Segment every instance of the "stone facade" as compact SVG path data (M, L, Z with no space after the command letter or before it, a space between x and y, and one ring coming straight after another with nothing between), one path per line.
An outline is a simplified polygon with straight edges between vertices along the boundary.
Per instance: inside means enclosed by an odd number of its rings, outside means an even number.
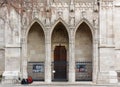
M119 29L120 21L119 23L120 15L120 0L23 0L25 1L17 0L1 0L0 3L0 58L0 73L3 77L3 83L7 83L19 78L27 78L28 74L27 66L29 62L44 62L44 83L52 83L52 68L51 64L54 60L54 51L55 47L60 45L65 46L67 54L67 60L68 64L67 69L67 76L68 82L75 83L76 81L76 62L82 62L86 61L92 63L92 78L91 83L101 84L105 84L112 83L116 84L119 82L117 76L120 71L120 58L119 60L120 54L120 27ZM80 80L76 82L81 82Z

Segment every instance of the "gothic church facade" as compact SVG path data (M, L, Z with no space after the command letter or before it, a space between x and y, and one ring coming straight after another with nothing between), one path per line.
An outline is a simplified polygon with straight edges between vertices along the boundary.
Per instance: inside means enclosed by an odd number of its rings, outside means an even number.
M119 23L120 17L120 0L2 0L0 2L0 55L0 73L2 76L2 83L11 83L19 78L26 78L31 75L34 81L41 81L47 83L51 83L55 81L59 82L63 81L72 83L79 82L89 82L99 84L99 83L106 84L110 84L114 83L115 84L119 83L120 63L120 21Z

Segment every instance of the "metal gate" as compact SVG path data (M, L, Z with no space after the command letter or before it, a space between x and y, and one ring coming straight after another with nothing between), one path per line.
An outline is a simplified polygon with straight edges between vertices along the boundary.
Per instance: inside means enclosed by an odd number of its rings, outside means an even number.
M44 81L44 63L42 62L28 62L28 68L27 66L28 76L31 76L33 79L33 81Z
M68 72L67 67L67 62L63 61L60 61L56 62L52 62L52 80L55 81L67 81L67 72L68 74L67 70Z
M92 62L76 62L76 81L92 81Z

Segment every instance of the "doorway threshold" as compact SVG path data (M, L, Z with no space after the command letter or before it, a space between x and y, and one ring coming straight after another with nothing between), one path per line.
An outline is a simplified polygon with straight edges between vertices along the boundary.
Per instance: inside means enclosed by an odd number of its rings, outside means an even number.
M52 80L52 82L68 82L68 80L66 79L56 79Z

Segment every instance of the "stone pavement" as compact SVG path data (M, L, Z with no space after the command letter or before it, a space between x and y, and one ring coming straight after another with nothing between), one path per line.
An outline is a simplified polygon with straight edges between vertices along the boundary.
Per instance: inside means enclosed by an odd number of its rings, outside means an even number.
M39 83L35 83L27 85L15 84L1 84L0 87L120 87L120 84L105 84L107 85L101 84L91 84L77 83L74 84L70 83L66 83L62 82L64 83L51 83L53 84L49 83L51 84Z

